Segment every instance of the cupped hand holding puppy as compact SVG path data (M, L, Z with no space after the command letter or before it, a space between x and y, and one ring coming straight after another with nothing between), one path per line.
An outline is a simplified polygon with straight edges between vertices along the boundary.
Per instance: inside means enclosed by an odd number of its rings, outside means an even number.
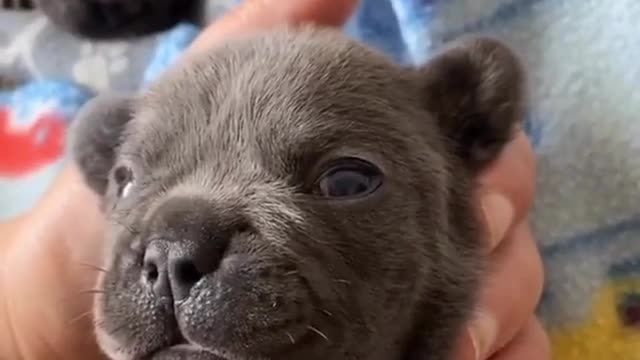
M0 358L21 359L81 359L102 358L92 334L91 313L91 291L99 270L91 265L100 263L103 247L102 241L103 223L95 195L87 189L75 167L67 167L34 211L10 223L0 224ZM456 360L490 359L501 360L545 360L550 358L547 339L533 313L542 289L542 265L527 219L534 192L535 165L533 152L525 135L520 133L492 166L482 174L477 194L478 214L486 225L487 255L491 260L490 274L485 278L477 314L460 337ZM230 34L262 29L279 24L294 24L310 22L328 26L340 26L354 9L357 1L335 0L330 8L321 0L256 0L246 2L207 29L192 46L191 51L198 52Z

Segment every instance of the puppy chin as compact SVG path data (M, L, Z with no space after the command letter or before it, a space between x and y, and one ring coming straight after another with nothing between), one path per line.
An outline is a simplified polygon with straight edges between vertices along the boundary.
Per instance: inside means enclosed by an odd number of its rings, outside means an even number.
M153 360L169 360L182 359L205 360L215 360L240 359L242 358L227 355L225 356L218 354L219 352L202 348L196 345L186 344L182 345L176 345L166 349L164 349L153 356Z
M161 348L149 355L142 356L145 358L152 359L175 359L190 358L201 360L221 360L225 359L214 351L196 345L188 344L180 344L165 348ZM99 345L104 354L111 360L134 360L142 358L139 354L135 354L131 351L123 348L114 338L106 332L96 328L96 337Z
M102 330L98 326L95 330L96 339L100 348L103 352L109 359L116 360L134 360L134 354L127 350L122 348L120 344L110 335L106 332Z
M101 298L105 294L97 294L94 299L93 307L92 311L94 320L94 334L98 345L101 351L111 360L133 360L137 357L132 350L124 348L121 343L116 340L108 331L103 330L101 325L104 321L105 317L101 309ZM101 288L104 280L105 274L101 272L97 281L98 288Z
M106 331L102 330L100 324L104 321L104 317L100 308L100 298L104 294L96 294L93 303L92 313L94 320L94 334L98 345L101 350L109 359L116 360L128 360L133 359L134 356L121 347L117 341L110 335ZM101 288L104 280L104 273L100 272L98 276L97 283L98 288Z

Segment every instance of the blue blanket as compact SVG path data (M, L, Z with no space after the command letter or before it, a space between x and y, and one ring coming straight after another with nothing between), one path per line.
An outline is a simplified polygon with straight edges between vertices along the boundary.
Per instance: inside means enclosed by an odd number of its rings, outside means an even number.
M640 134L640 28L640 2L635 0L392 0L364 0L345 28L348 33L375 47L382 49L400 63L420 64L441 44L469 32L489 34L501 39L517 51L525 62L530 80L531 109L526 120L526 128L539 157L539 193L533 216L534 229L544 255L547 279L544 297L539 312L551 334L555 358L563 360L638 360L640 351L640 169L640 143L636 139ZM54 124L56 119L67 116L94 93L80 86L45 78L13 92L0 93L0 137L3 124L36 117L39 123ZM143 88L176 59L199 30L190 25L182 25L163 35L140 84ZM0 195L29 194L23 202L33 201L33 191L7 191L9 184L15 189L30 189L25 176L2 182L2 169L24 170L19 161L26 154L15 150L22 143L37 143L38 132L28 127L22 137L9 138L15 148L4 147L0 154L0 186ZM238 0L216 0L223 10ZM51 96L51 89L65 85L68 90L55 92L66 96ZM34 154L44 158L49 153L37 147ZM34 105L29 111L15 109L26 103ZM13 196L11 204L20 204L20 197ZM48 103L41 101L42 96L50 96ZM56 108L65 109L56 116Z

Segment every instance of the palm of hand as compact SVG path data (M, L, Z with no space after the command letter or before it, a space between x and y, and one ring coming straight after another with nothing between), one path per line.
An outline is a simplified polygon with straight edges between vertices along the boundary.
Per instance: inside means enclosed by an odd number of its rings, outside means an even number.
M2 224L0 232L9 235L1 250L2 261L0 285L5 308L0 308L0 327L9 324L15 345L0 343L0 358L21 358L13 355L18 349L25 359L53 358L53 354L65 359L81 358L85 359L102 358L94 341L87 334L92 332L91 316L92 292L99 270L94 266L99 263L102 252L102 220L94 197L84 185L74 169L68 168L58 178L37 208L31 213L8 224ZM87 200L83 202L73 201L79 198Z

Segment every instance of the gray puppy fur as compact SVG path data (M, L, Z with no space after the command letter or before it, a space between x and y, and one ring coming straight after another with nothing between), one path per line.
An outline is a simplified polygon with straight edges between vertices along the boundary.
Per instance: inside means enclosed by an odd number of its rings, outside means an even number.
M104 272L99 281L100 294L95 301L96 333L103 350L114 359L357 359L378 360L447 359L455 337L470 314L482 265L481 238L470 199L476 173L492 160L511 137L523 112L523 75L516 57L504 45L487 38L465 38L445 48L423 67L405 68L335 31L306 28L298 31L284 29L238 38L170 71L143 95L129 97L105 96L90 102L76 119L74 153L89 185L102 196L104 210L110 222Z

